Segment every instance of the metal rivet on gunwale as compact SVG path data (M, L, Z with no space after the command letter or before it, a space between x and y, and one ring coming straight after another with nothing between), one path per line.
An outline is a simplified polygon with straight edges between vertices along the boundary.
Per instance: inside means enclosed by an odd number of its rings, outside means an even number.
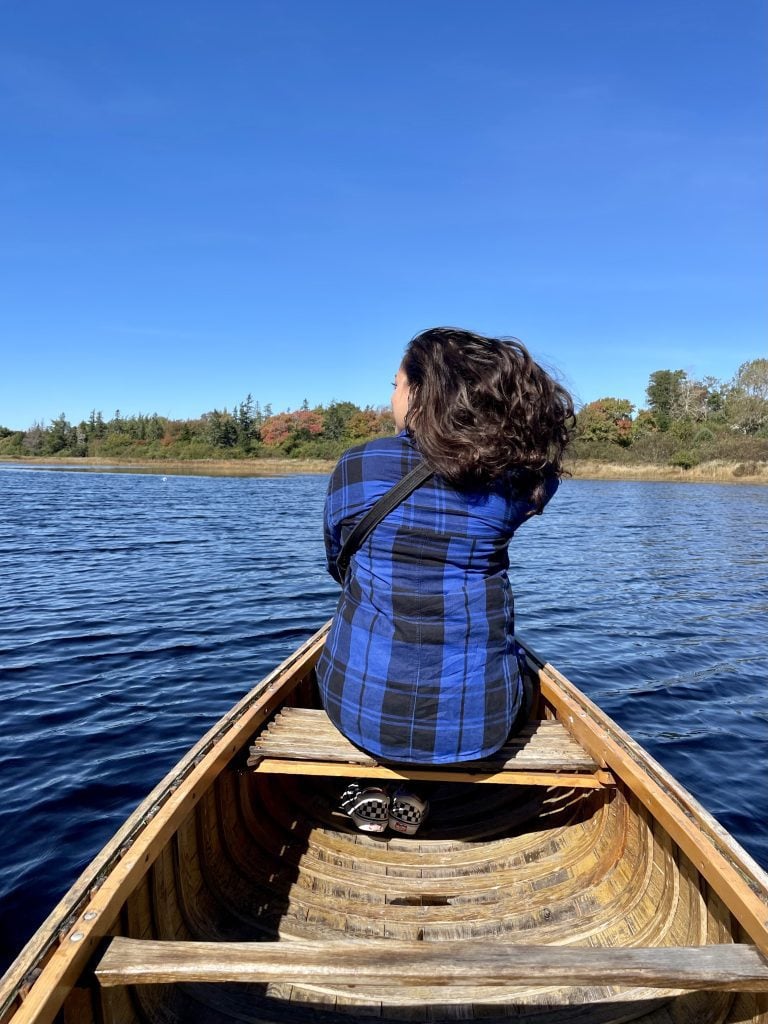
M87 911L83 916L83 920L88 921L94 920L98 915L96 911Z
M84 933L79 931L73 933L70 937L70 941L75 942L81 941L84 937Z

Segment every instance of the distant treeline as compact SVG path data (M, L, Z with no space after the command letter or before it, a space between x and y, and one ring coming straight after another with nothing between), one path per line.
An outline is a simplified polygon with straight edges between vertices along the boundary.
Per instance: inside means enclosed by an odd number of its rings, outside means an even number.
M389 410L359 407L346 401L310 408L306 400L299 410L273 413L271 405L262 406L249 395L232 409L212 410L195 419L175 420L155 414L123 416L118 409L109 420L99 411L93 410L88 419L74 425L62 414L46 425L37 423L24 432L0 427L0 456L50 456L188 460L276 457L336 459L347 447L376 437L394 434L394 421Z
M690 468L704 461L719 460L746 462L744 472L750 473L750 462L768 460L768 359L760 358L742 364L731 380L723 382L714 377L693 380L684 370L658 370L651 374L646 391L648 406L636 412L628 399L607 397L588 403L578 412L576 440L572 448L573 457L601 461L669 465Z
M310 408L306 400L299 410L274 413L270 405L262 407L249 395L232 409L214 410L192 420L173 420L156 414L123 416L118 410L110 420L94 409L88 419L72 425L64 413L46 425L38 423L23 432L0 427L0 456L91 457L180 460L282 457L335 459L349 446L394 433L394 421L388 409L361 407L346 401ZM690 467L708 460L768 461L768 358L743 363L731 381L723 382L711 376L695 381L684 370L658 370L650 375L646 392L649 405L638 412L628 399L607 397L586 404L578 413L572 457L609 462L633 462Z

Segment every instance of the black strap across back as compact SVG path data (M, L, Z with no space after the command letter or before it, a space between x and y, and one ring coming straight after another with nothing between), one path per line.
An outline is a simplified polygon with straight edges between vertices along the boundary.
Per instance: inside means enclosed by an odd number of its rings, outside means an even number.
M384 518L408 497L412 492L434 474L425 462L421 462L383 495L356 524L344 543L336 561L336 567L341 579L345 578L351 558L378 524Z

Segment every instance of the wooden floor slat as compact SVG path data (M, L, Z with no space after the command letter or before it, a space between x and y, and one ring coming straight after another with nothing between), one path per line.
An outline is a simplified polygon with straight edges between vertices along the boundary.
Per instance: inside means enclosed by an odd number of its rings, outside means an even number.
M573 985L604 984L666 988L748 991L768 991L768 963L753 946L736 944L687 947L602 948L580 947L530 946L509 943L405 942L395 940L237 943L151 941L113 938L95 973L102 986L189 982L254 982L363 984L387 978L387 985L405 987L440 984L504 985L522 983Z

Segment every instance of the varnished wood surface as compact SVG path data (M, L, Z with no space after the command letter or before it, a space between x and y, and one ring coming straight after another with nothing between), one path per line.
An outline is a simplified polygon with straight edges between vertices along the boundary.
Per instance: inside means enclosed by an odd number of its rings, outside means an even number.
M281 978L255 985L160 984L131 990L137 1016L126 1021L180 1020L277 1022L358 1020L373 1015L382 1020L489 1019L499 1021L668 1021L666 1005L672 1000L677 1023L704 1024L757 1020L760 995L706 992L682 995L683 983L662 987L625 975L629 986L608 985L608 976L566 986L536 973L533 984L507 982L496 987L466 976L447 986L438 974L417 984L391 983L393 960L381 957L379 976L359 974L353 985L334 975L331 955L324 978L297 980L290 973L299 960L297 943L407 943L441 960L453 946L488 950L489 966L502 942L526 952L533 946L601 951L652 946L668 947L671 967L675 948L729 942L735 937L728 911L700 885L699 875L649 817L620 792L585 793L448 785L433 787L433 816L423 837L379 839L358 833L334 810L339 781L251 776L229 772L198 806L198 813L154 867L148 893L136 903L129 930L136 937L188 941L264 942L284 948L286 970Z
M671 775L585 695L551 665L545 663L529 650L529 662L538 670L542 695L548 700L567 729L596 757L615 772L692 860L704 878L725 902L763 954L768 956L768 915L766 911L768 876L721 825Z
M121 840L63 901L70 911L36 938L11 972L12 999L0 1011L0 1024L227 1024L344 1024L356 1022L484 1020L485 1024L621 1024L768 1024L766 993L705 990L684 992L681 977L584 976L569 986L537 972L491 984L467 970L447 986L436 972L412 985L405 976L392 983L400 943L448 965L452 946L468 959L487 948L489 965L508 950L550 949L553 968L560 953L598 957L619 949L672 963L675 950L693 948L690 966L712 960L707 947L751 942L725 903L741 884L752 897L751 932L761 903L768 915L768 889L736 843L723 838L703 819L704 842L691 845L678 815L693 823L697 806L654 771L639 785L642 758L616 727L603 751L591 709L541 666L545 708L580 742L594 762L617 773L618 786L596 790L445 783L428 784L431 817L415 838L358 834L337 807L345 779L257 774L245 766L248 742L284 699L312 708L316 699L311 669L322 645L322 633L241 703L241 713L220 724L169 776L165 788L120 832ZM263 944L292 968L291 948L310 943L315 950L335 944L391 944L391 958L380 970L347 982L329 957L325 976L298 979L287 971L257 983L187 981L101 988L88 961L107 935L152 942ZM711 847L736 877L709 884L697 860ZM652 809L663 786L671 795L665 818ZM23 977L31 979L25 999L18 994ZM88 945L71 937L81 929ZM29 973L41 966L37 982Z
M470 782L474 784L560 786L583 789L598 789L615 784L614 776L610 773L600 770L590 773L518 768L514 771L473 771L454 768L447 769L422 767L392 767L381 765L366 767L338 762L264 758L254 766L253 771L263 774L336 777L382 781L439 781Z
M294 688L310 674L321 652L328 623L241 699L180 761L139 806L111 840L103 848L33 936L0 981L0 1024L51 1024L63 1002L123 904L173 834L175 829L229 762L236 756L263 721L289 698Z

